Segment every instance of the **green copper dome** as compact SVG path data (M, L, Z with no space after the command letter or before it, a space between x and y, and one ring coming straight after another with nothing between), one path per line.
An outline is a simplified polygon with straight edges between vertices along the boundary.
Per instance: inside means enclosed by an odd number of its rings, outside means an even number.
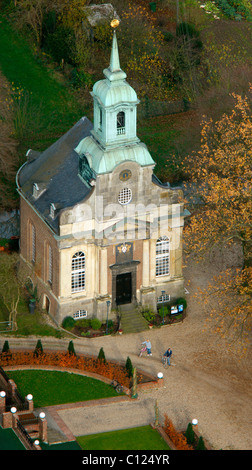
M137 103L138 101L136 93L132 87L127 83L126 79L127 75L120 67L119 55L118 50L117 39L114 31L113 38L112 47L110 59L110 66L103 71L106 78L95 83L93 90L93 94L103 106L107 107L116 105L120 103Z
M132 87L124 80L119 80L115 82L109 82L109 80L101 80L96 82L93 88L93 94L98 100L102 105L108 107L123 103L137 103L138 99L136 93Z
M155 164L145 144L140 142L140 143L130 146L124 146L117 148L105 150L105 151L96 144L95 140L91 137L87 137L81 141L75 150L80 155L85 155L92 170L94 170L96 174L101 174L111 172L118 165L126 161L132 161L137 163L142 166L155 165Z

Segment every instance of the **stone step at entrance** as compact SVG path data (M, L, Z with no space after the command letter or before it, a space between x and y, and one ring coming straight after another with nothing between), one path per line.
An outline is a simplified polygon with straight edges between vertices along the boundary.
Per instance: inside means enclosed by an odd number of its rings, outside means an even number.
M148 329L148 323L144 318L137 308L132 304L126 304L118 306L119 315L121 316L120 327L123 331L123 333L134 333L143 331Z

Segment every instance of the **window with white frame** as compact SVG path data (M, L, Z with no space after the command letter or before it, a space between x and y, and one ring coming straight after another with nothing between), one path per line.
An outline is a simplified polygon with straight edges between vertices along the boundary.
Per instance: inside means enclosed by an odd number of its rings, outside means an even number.
M53 264L52 255L52 249L50 245L48 247L48 281L51 285L52 283L52 262Z
M122 111L120 111L117 115L117 135L120 135L125 134L125 113Z
M166 294L163 294L159 296L158 295L157 302L158 303L166 302L170 301L170 295L165 293Z
M87 316L87 311L85 310L79 310L73 314L73 318L76 320L79 319L88 317Z
M72 291L73 293L78 292L85 290L85 254L82 252L78 252L73 255L72 260L72 268L71 285Z
M167 275L169 275L169 250L170 252L169 245L169 238L167 237L162 237L157 240L156 245L156 277Z
M36 254L36 233L35 228L33 224L31 224L31 261L34 262L35 262Z
M119 203L123 205L127 204L131 201L132 197L132 193L131 189L127 188L123 188L119 193L118 200Z

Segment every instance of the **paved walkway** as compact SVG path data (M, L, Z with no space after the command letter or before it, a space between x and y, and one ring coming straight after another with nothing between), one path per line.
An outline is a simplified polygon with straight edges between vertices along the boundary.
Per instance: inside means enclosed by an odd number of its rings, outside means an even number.
M90 402L83 402L72 404L61 405L37 409L35 413L39 414L42 410L46 414L49 432L48 435L48 440L50 444L60 441L74 440L76 436L87 435L146 425L154 423L155 417L153 402L152 398L147 398L140 400L127 397L116 397L113 399L95 400Z
M184 271L186 276L190 281L189 307L187 311L187 316L183 323L150 330L146 332L96 338L82 338L74 340L75 352L97 356L102 346L107 359L113 359L125 363L128 355L134 366L154 375L162 370L164 374L164 387L154 390L139 391L137 400L127 400L107 405L101 403L91 407L85 404L49 409L51 422L60 429L63 422L65 435L77 435L110 429L117 429L138 424L146 424L154 421L154 407L157 399L161 420L166 413L179 431L185 428L194 417L198 419L200 432L213 448L226 450L231 449L252 450L252 438L251 413L252 391L251 385L252 365L250 352L238 362L239 358L236 349L232 351L226 349L226 344L213 332L211 323L206 323L206 317L201 305L193 296L197 289L206 287L212 275L216 275L216 266L200 264L191 264ZM69 340L50 338L42 338L42 343L45 350L67 350ZM29 347L35 349L38 338L28 338L8 337L10 348ZM139 348L142 341L149 338L152 344L153 357L138 357ZM161 362L161 354L170 346L173 351L172 361L175 366L163 370ZM6 338L0 336L0 349Z

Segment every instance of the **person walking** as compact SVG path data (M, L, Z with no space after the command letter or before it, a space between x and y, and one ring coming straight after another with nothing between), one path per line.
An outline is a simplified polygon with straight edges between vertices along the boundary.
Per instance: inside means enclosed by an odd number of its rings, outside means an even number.
M147 355L150 356L152 356L151 347L151 343L149 339L147 339L147 340L142 343L142 344L146 344L147 351Z
M172 355L172 351L169 347L164 354L164 358L165 357L167 358L167 362L169 366L171 365L170 360Z

